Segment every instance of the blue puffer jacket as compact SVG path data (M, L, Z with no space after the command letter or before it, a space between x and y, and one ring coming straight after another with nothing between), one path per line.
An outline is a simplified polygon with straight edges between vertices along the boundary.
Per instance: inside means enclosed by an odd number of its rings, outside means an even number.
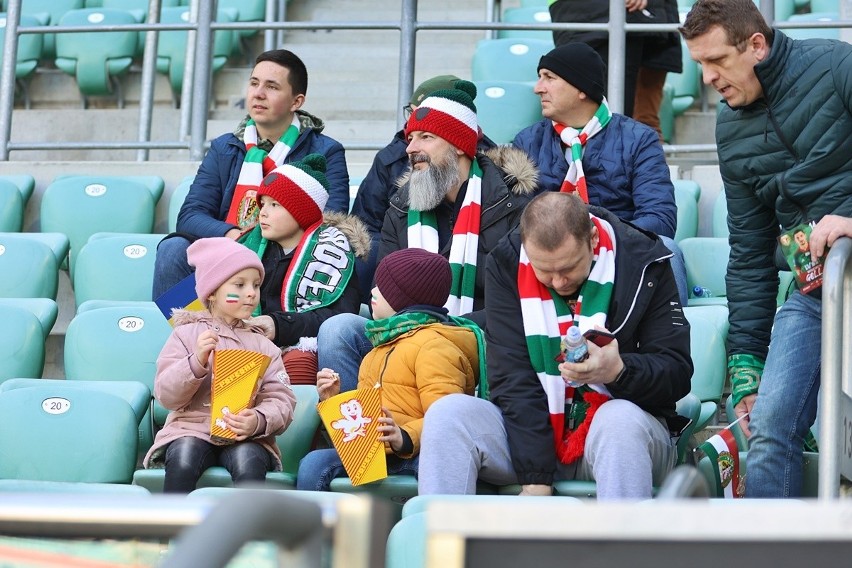
M213 140L197 172L193 183L177 218L177 232L192 235L199 238L222 236L235 227L225 222L246 150L244 142L234 133L228 133ZM287 163L300 160L312 153L319 153L325 156L327 163L326 176L330 185L329 197L325 210L347 213L349 204L349 179L343 146L335 140L320 133L325 126L321 120L303 111L297 111L301 124L301 132L286 160ZM243 124L238 128L241 134Z
M640 228L672 238L675 232L677 212L669 169L656 132L647 126L620 114L613 114L612 120L603 130L589 140L584 150L582 161L588 187L590 204L606 208L622 220L630 222ZM569 166L562 146L549 119L545 119L518 133L513 142L514 146L526 152L539 169L539 191L559 191Z

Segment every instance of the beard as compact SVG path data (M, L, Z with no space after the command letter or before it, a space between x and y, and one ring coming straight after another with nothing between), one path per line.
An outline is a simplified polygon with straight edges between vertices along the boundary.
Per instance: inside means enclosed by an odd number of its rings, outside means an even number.
M412 167L409 185L409 208L416 211L430 211L439 206L450 190L459 183L459 172L455 149L451 148L438 160L431 160L425 153L412 155L410 159ZM413 169L414 164L426 162L428 167L422 170Z

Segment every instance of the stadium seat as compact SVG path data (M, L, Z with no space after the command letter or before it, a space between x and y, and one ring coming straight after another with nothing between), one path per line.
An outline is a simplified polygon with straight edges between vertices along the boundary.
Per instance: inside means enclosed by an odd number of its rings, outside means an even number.
M160 31L157 55L157 71L168 75L175 104L179 103L183 83L188 31ZM234 32L229 30L217 30L214 36L212 71L214 73L222 69L226 63L233 49L234 41ZM170 24L185 23L189 22L190 13L188 7L162 8L161 17L161 23ZM218 9L217 22L229 22L236 20L236 15L233 10Z
M840 40L840 28L786 28L781 30L790 37L794 39L809 39L816 38ZM841 19L839 11L832 11L830 12L815 12L803 14L796 14L790 15L787 19L788 22L831 21L837 21Z
M690 324L690 347L694 370L691 382L691 391L701 402L700 414L694 431L701 431L715 418L722 399L725 382L727 375L726 338L727 321L722 328L710 317L703 317L702 308L713 308L709 306L686 307L683 312Z
M316 387L312 385L293 385L292 388L297 399L293 420L284 433L277 437L277 443L281 453L282 471L267 473L266 480L268 484L278 488L295 489L296 477L300 460L310 451L315 435L320 424L320 419L316 407L318 400ZM220 487L233 487L232 478L224 467L216 466L206 470L199 480L197 488ZM164 479L164 469L140 469L135 472L132 483L146 487L153 492L162 492Z
M542 119L540 98L533 91L533 83L527 83L504 81L476 81L477 96L474 102L477 108L478 123L483 132L497 144L510 144L518 132Z
M58 317L58 307L57 302L49 298L4 298L0 297L0 307L5 306L11 306L23 309L32 313L38 319L41 326L44 340L46 341Z
M33 176L28 174L12 174L8 175L0 175L0 180L10 182L19 188L24 202L26 204L33 193L35 185L35 180Z
M84 0L22 0L21 7L21 16L27 15L35 17L41 26L52 25L57 25L63 15L69 11L84 8ZM56 50L55 46L56 40L55 34L41 34L43 39L42 52L42 58L46 60L52 60L55 56ZM3 5L4 12L7 8L8 0L4 0Z
M537 81L537 66L541 57L553 49L553 41L525 38L505 38L503 39L483 39L478 42L472 60L472 71L471 75L473 81L506 81L533 82Z
M0 493L77 494L105 495L126 496L136 496L143 497L152 495L146 489L130 484L104 483L93 483L61 481L20 480L13 479L0 479Z
M35 71L42 54L44 38L44 34L23 34L19 36L17 49L15 74L16 86L23 97L25 108L29 109L31 105L28 86L29 80ZM34 16L26 14L20 14L20 27L37 27L45 24ZM6 13L0 13L0 42L5 41ZM2 61L2 55L0 55L0 61Z
M137 51L139 40L139 33L135 31L124 31L112 32L97 31L92 32L56 34L56 66L66 73L75 77L83 102L84 109L88 107L88 96L116 96L119 108L124 108L124 95L118 78L129 70ZM64 26L103 26L136 24L137 20L130 12L103 8L95 9L71 10L62 17L59 23Z
M25 204L18 187L8 181L0 180L0 231L5 232L18 232L22 230Z
M678 243L684 255L687 277L687 283L690 296L688 305L717 304L726 304L726 290L725 277L730 249L727 239L715 237L694 237L684 239ZM712 297L696 297L692 291L696 285L708 289L712 293Z
M502 20L504 23L535 24L547 24L551 23L551 17L547 6L534 6L532 7L526 7L508 8L504 10ZM538 39L553 42L553 32L550 30L498 30L497 34L497 38L529 38Z
M678 242L686 238L697 236L698 226L698 203L692 192L676 182L674 185L674 192L677 209L677 227L675 235L675 241ZM687 181L685 180L676 180L679 181Z
M45 337L42 324L36 315L27 309L13 305L0 304L0 382L16 377L26 377L37 378L42 376L45 359ZM5 455L0 462L6 461Z
M64 233L70 241L69 265L73 279L73 270L77 255L92 234L99 232L119 232L152 233L156 202L159 196L150 188L132 176L126 178L85 176L58 177L45 189L41 204L41 227L43 231Z
M701 94L701 74L699 65L691 59L689 52L683 39L681 39L683 69L681 73L667 73L666 78L666 84L673 86L672 99L672 111L674 116L678 116L682 114L698 100Z
M140 23L146 21L149 9L149 0L99 0L100 6L95 6L90 3L86 6L90 8L95 8L99 7L126 11L132 13ZM180 0L160 0L161 7L174 7L180 5Z
M117 300L146 301L150 299L153 284L154 264L157 245L165 235L160 234L116 233L95 233L80 250L74 274L73 285L76 304L78 307L87 300Z
M169 199L168 220L168 230L170 233L176 231L177 218L184 201L194 180L194 176L187 176L175 188Z
M717 197L714 203L712 215L712 236L722 238L727 238L729 235L729 230L727 222L727 203L724 191L721 191Z
M48 381L45 385L0 392L0 431L16 434L0 436L0 479L117 483L130 483L137 458L136 432L137 427L135 414L125 400L107 393L67 387L60 381Z
M15 298L50 298L55 300L57 296L59 263L53 250L42 241L30 237L31 233L0 233L0 297Z
M240 22L261 22L265 20L266 14L266 0L218 0L217 7L221 10L230 10L236 13L235 21ZM238 53L241 51L248 54L250 50L247 42L248 38L254 37L258 32L257 30L237 30L233 43L233 53Z

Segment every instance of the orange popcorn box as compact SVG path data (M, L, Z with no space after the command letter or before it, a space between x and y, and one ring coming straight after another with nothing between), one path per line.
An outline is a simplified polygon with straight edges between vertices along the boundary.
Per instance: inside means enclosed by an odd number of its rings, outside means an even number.
M233 441L237 435L226 427L223 416L230 413L235 414L248 407L257 392L265 372L271 360L268 356L251 351L235 349L214 351L211 387L211 417L210 428L211 438L221 441Z
M378 420L381 415L381 388L368 388L342 393L318 403L318 411L353 486L359 485L387 478L387 468L384 443L379 441Z

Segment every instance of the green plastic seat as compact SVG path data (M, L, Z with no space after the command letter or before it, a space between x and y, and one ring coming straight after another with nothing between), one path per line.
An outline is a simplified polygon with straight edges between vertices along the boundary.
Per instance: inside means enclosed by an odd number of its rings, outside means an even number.
M59 263L52 249L42 241L32 238L26 233L0 233L0 297L15 298L50 298L55 300L57 295Z
M682 55L682 67L683 69L681 73L667 73L666 78L666 84L673 86L672 99L672 111L674 116L678 116L682 114L696 102L700 98L701 92L701 73L699 65L691 59L689 52L683 39L681 39Z
M165 235L160 234L116 233L95 233L80 251L74 274L73 285L76 303L78 307L87 300L117 300L146 301L150 299L153 282L154 267L157 245Z
M679 242L685 238L693 237L697 236L699 211L698 210L698 202L693 195L692 191L679 184L675 183L674 188L674 192L677 209L677 226L675 236L675 241Z
M176 232L176 228L178 215L194 180L194 176L188 176L181 181L175 188L169 199L168 220L168 232Z
M5 306L11 306L26 310L33 314L39 321L42 329L44 340L48 337L58 317L58 305L53 299L47 298L0 298L0 307Z
M45 190L41 204L41 226L43 231L64 233L70 242L69 265L72 278L76 257L91 235L98 232L133 233L152 233L156 203L159 197L147 186L133 178L78 176L66 176L55 179Z
M160 31L157 52L157 71L167 75L172 89L173 99L176 104L180 99L183 84L188 31ZM223 68L233 50L234 42L234 32L229 30L219 30L214 33L213 56L211 67L213 73L217 72ZM161 12L161 24L182 24L190 22L190 15L189 8L185 6L164 8ZM237 13L233 10L226 10L219 8L217 15L216 22L232 22L237 19Z
M504 38L502 39L486 39L478 41L472 60L472 71L471 76L473 81L506 81L535 82L538 78L536 69L540 58L553 48L553 41L528 38Z
M67 387L60 381L50 381L43 385L0 392L0 430L16 434L0 436L0 479L38 480L107 483L130 483L137 458L136 416L125 400L107 393Z
M819 454L812 452L804 452L803 461L803 498L816 498L819 496L818 491L818 476ZM724 494L722 487L716 484L713 469L714 465L707 456L702 456L698 463L698 469L706 479L711 492L711 497L722 498ZM739 473L742 476L747 474L747 463L748 451L739 450ZM748 479L746 475L746 487L748 484Z
M726 303L726 287L725 278L730 250L727 238L711 237L695 237L683 239L678 243L683 253L687 276L687 283L690 295L689 305L713 304ZM700 286L710 290L712 297L695 297L692 290L696 286Z
M0 382L15 377L30 377L37 378L42 376L45 359L45 341L43 328L39 319L30 311L21 307L0 304ZM0 461L6 461L4 456Z
M152 494L145 489L131 484L74 482L6 479L0 479L0 493L79 494L130 496L144 497Z
M504 81L475 81L477 92L475 103L477 110L478 124L482 130L490 139L499 144L510 144L519 131L537 122L542 119L540 98L533 91L533 83L527 83Z
M700 432L715 418L722 399L727 372L726 338L717 323L711 317L704 317L700 308L710 306L699 306L685 309L684 313L690 324L690 347L694 370L691 380L691 391L701 402L700 414L695 429Z
M722 191L716 198L713 208L712 217L712 236L727 238L729 235L729 229L727 223L727 203L724 191Z
M542 24L551 23L551 17L547 6L533 6L529 7L506 8L503 12L502 22L506 23L517 23ZM546 41L553 41L553 32L550 30L498 30L497 34L497 38L527 38L540 39Z
M165 181L161 176L155 175L100 175L78 174L66 174L62 175L57 175L54 181L73 179L76 183L87 184L93 183L110 184L123 183L129 181L143 185L150 191L152 196L155 201L159 201L164 192L165 186Z
M15 75L16 87L23 97L25 108L29 109L31 105L28 86L30 80L35 71L42 56L44 38L44 34L23 34L19 36L16 57ZM20 14L20 27L37 27L43 25L41 21L34 16L26 14ZM6 13L0 13L0 42L5 42L6 18Z
M21 231L23 224L24 210L25 204L18 187L10 182L0 180L0 231L7 232L17 232Z
M284 489L295 489L297 472L300 461L311 449L315 435L320 424L320 419L316 407L318 400L316 387L312 385L291 385L297 400L293 420L286 430L276 440L281 454L282 471L266 473L266 485ZM207 469L200 478L196 488L233 487L233 481L225 467L216 466ZM133 483L147 488L152 492L162 492L165 473L164 469L141 469L134 472Z
M266 0L218 0L217 7L221 10L227 10L236 14L234 21L241 22L261 22L266 20ZM258 30L236 30L233 44L232 51L235 55L241 52L248 54L250 52L249 39L257 35Z
M664 142L670 144L674 142L675 127L675 123L673 106L674 92L674 86L670 84L664 84L662 97L658 114L661 134Z
M64 72L75 77L85 107L90 96L116 96L119 108L123 108L124 100L119 77L128 71L136 54L139 42L139 33L135 31L106 32L98 30L91 32L56 34L56 66ZM70 10L63 15L58 24L64 26L107 26L136 24L137 20L131 12L104 8Z
M9 175L0 175L0 180L10 182L19 188L25 205L29 200L33 193L35 185L35 180L33 176L28 174L11 174Z
M39 21L39 25L45 26L58 24L64 14L71 10L81 9L85 7L85 0L22 0L21 7L21 15L33 16ZM56 52L56 34L38 34L43 38L42 53L42 59L54 59ZM6 12L8 5L8 0L4 0L2 9Z
M840 28L799 28L797 29L784 29L783 32L793 39L811 39L815 38L840 40ZM837 21L841 19L838 8L834 11L813 12L804 14L793 14L786 19L791 22L818 21Z

